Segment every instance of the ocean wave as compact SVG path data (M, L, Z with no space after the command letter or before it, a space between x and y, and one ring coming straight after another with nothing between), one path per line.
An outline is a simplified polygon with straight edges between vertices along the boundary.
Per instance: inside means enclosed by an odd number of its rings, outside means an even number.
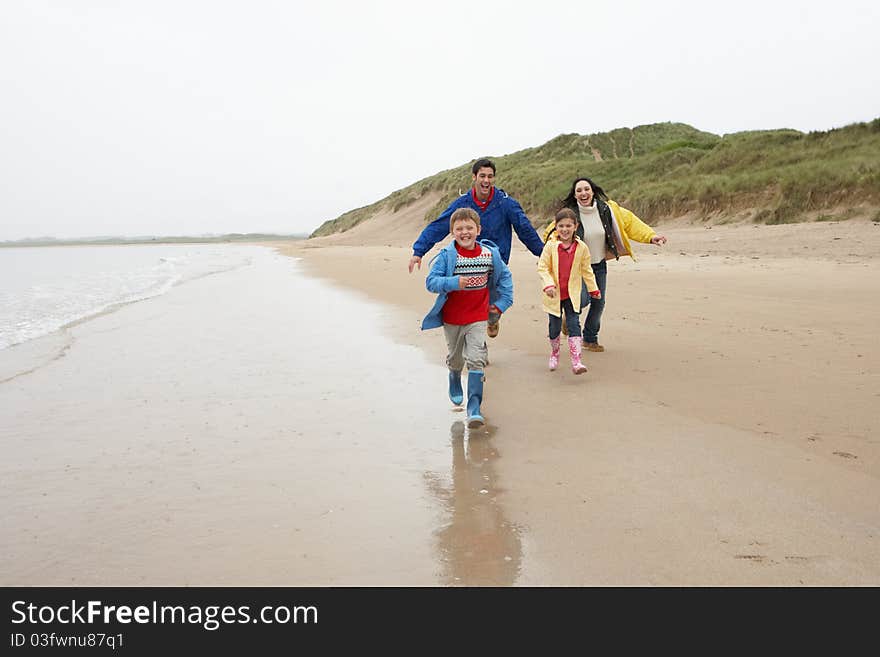
M10 289L0 289L0 349L4 349L45 335L124 305L142 301L165 294L175 286L210 275L230 271L252 263L251 249L260 247L184 247L167 245L136 247L75 247L60 249L22 249L8 262L0 261L0 281L8 268L15 267L18 283ZM155 251L162 248L172 251L156 257Z

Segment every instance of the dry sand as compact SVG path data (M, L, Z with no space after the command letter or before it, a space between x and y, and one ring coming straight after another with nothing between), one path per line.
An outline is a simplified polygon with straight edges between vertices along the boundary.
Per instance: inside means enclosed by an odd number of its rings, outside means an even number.
M497 505L514 537L496 531L482 549L486 582L532 585L880 585L880 445L880 351L876 335L880 319L880 225L866 221L785 225L695 225L683 221L659 227L670 240L664 248L637 245L638 260L609 263L607 302L600 339L608 351L585 356L590 372L575 378L567 368L547 372L546 316L541 312L535 259L516 241L511 263L515 284L515 305L503 318L500 336L491 342L484 409L490 428L485 434L457 438L472 451L491 451ZM445 354L442 334L417 327L432 300L423 287L427 267L408 275L409 246L421 227L417 212L380 217L345 234L281 246L281 252L304 258L308 270L395 308L386 325L397 342L422 348L440 366ZM510 540L520 544L514 578L491 570L510 563ZM452 506L470 502L451 498Z
M666 248L638 246L640 261L611 262L602 337L606 353L586 355L589 373L547 372L546 318L540 308L535 259L516 242L512 263L517 296L490 348L485 405L488 428L470 434L445 396L444 342L440 331L420 332L419 321L433 300L424 288L425 269L408 274L409 245L421 227L419 208L378 218L341 236L276 245L290 259L267 252L251 266L203 278L0 354L0 484L2 585L574 585L880 585L878 460L880 227L867 221L778 227L665 225Z

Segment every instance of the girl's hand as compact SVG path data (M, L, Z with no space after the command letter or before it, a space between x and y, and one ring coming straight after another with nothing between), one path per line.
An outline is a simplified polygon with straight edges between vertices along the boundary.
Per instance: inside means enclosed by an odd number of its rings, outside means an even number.
M548 286L548 287L544 289L545 294L546 294L551 298L555 298L556 294L556 287L554 286Z

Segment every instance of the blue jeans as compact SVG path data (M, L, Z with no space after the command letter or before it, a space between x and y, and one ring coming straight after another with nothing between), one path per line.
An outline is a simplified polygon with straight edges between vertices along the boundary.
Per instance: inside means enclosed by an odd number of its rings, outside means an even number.
M566 299L561 302L561 311L565 319L569 337L579 337L581 334L579 323L579 314L574 311L572 303L570 299ZM549 339L555 339L560 336L562 325L562 318L551 314L549 316Z
M582 312L588 305L589 308L586 314L583 331L583 338L584 342L594 343L598 342L598 335L600 328L600 322L606 301L607 262L603 261L591 265L601 294L601 299L597 300L590 297L587 290L586 284L582 282L581 299L581 306Z

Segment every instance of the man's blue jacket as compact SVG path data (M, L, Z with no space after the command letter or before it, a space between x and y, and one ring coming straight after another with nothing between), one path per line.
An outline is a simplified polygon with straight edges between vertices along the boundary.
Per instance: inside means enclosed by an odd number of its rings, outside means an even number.
M424 228L413 246L413 254L422 258L432 247L450 234L449 218L456 209L466 207L474 209L480 216L481 229L480 238L488 240L497 245L502 259L505 263L509 263L512 240L512 230L516 231L519 238L534 255L540 257L543 249L543 242L531 224L519 203L500 188L496 187L491 201L485 211L481 210L474 201L471 190L454 200L442 214Z

